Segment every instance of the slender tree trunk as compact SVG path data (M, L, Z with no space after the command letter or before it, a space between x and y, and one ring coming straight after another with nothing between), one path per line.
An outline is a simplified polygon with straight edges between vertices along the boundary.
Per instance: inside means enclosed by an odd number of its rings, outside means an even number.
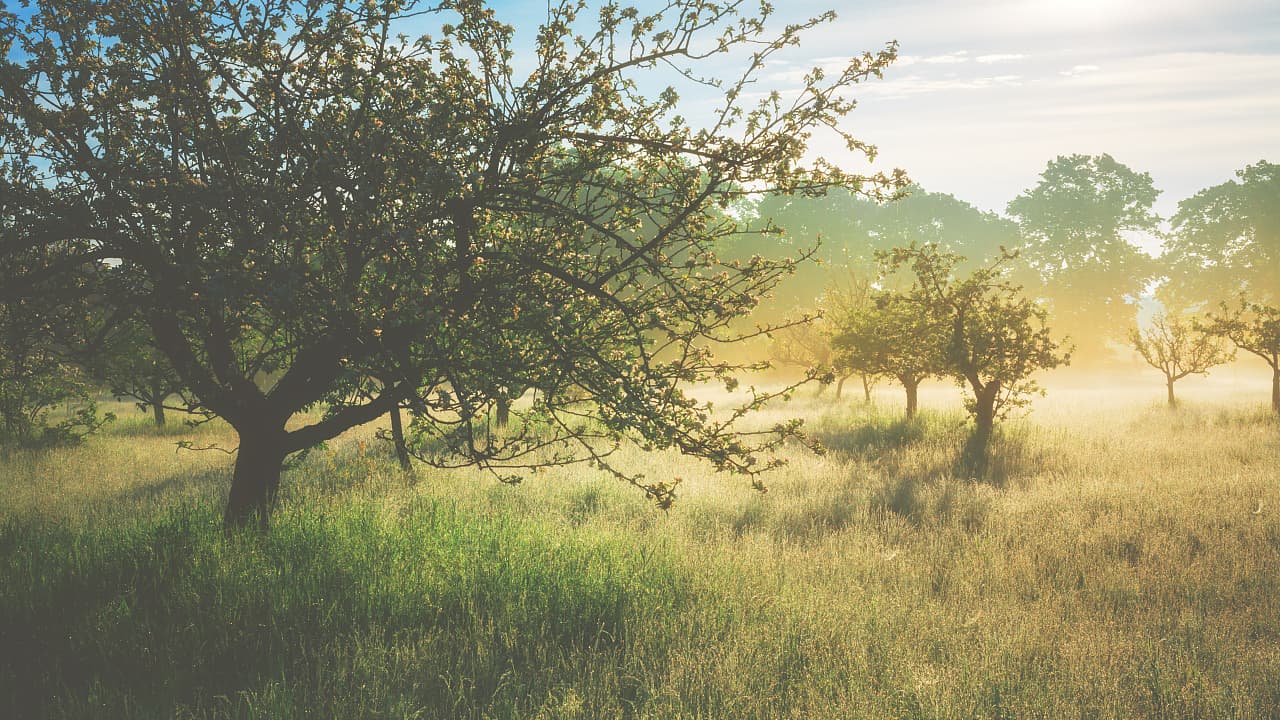
M509 424L512 401L506 394L501 394L496 398L495 420L495 424L498 429L505 429Z
M1167 401L1169 407L1173 407L1176 405L1176 401L1174 391L1174 380L1168 377L1166 382L1167 388Z
M1273 367L1272 390L1271 394L1272 404L1272 408L1275 413L1280 414L1280 365Z
M400 408L397 406L387 413L390 417L392 438L398 460L401 468L405 471L411 471L411 462L405 439L402 422Z
M239 430L240 445L237 452L232 484L224 516L224 528L229 529L248 527L256 521L259 530L264 533L268 530L270 513L274 505L286 453L284 447L285 435L283 429L263 432L256 428Z
M166 423L165 410L163 404L164 398L157 398L151 402L154 421L157 427L164 427Z
M872 386L870 377L863 373L860 377L864 392L864 401L869 404L871 401L871 390Z
M841 398L843 386L848 377L849 376L841 376L838 380L835 393L835 399L838 400Z
M918 407L918 381L902 380L906 394L906 418L910 419L915 417Z

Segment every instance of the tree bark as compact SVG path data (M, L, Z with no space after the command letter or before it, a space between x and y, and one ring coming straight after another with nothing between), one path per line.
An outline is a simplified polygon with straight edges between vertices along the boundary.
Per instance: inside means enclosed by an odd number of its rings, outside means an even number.
M976 433L984 442L990 437L994 427L994 412L995 402L999 392L999 385L992 383L975 392L975 411Z
M838 379L835 394L835 399L838 400L841 398L843 386L848 376L843 376Z
M407 471L411 471L411 462L405 439L400 410L398 406L387 413L389 414L391 425L391 430L393 442L398 461L402 470Z
M915 417L918 407L918 381L902 380L906 394L906 418L910 419Z
M164 398L153 399L152 404L151 402L154 422L157 427L164 427L166 424L165 410L163 404Z
M1173 407L1176 405L1176 401L1174 391L1174 380L1168 377L1166 382L1167 388L1167 401L1169 407Z
M495 424L498 429L505 429L509 424L512 401L506 394L500 394L497 398L495 403L496 407L495 412Z
M232 484L224 516L224 526L227 530L248 527L256 522L259 530L264 533L269 529L269 516L275 502L284 460L287 453L285 449L285 435L283 430L263 432L256 430L239 430L240 444L237 453Z
M1271 396L1272 402L1272 408L1275 413L1280 414L1280 365L1276 365L1273 369L1272 388Z
M871 401L871 381L869 376L865 374L860 376L864 392L864 401L869 404Z

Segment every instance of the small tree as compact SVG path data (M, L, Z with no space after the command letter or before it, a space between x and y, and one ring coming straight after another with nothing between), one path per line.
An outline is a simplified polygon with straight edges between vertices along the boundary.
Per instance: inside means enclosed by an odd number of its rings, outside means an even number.
M1131 343L1147 363L1165 374L1168 404L1172 407L1176 404L1174 385L1176 381L1193 374L1206 374L1210 368L1228 362L1233 355L1223 347L1219 337L1199 329L1177 317L1163 313L1156 316L1145 330L1138 328L1132 330L1130 336Z
M819 300L819 308L810 321L803 321L781 328L773 334L773 341L769 347L770 356L775 363L813 371L820 375L830 373L836 383L835 399L841 399L844 384L854 375L861 376L865 401L870 402L870 393L876 374L866 372L847 363L833 345L833 339L852 318L868 306L871 296L871 282L865 277L848 268L845 278L832 284ZM827 382L822 382L817 389L819 394L825 389Z
M69 359L67 350L56 341L70 320L65 308L23 300L0 304L0 445L45 445L77 442L113 417L109 414L99 418L89 392L91 387L80 367ZM50 414L58 405L67 408L66 417L57 422L50 422Z
M1226 303L1221 304L1219 313L1210 314L1204 326L1206 331L1227 338L1238 348L1262 358L1272 370L1271 402L1273 411L1280 415L1280 308L1251 302L1241 297L1237 305L1231 306Z
M839 364L867 376L885 376L893 378L903 385L906 395L906 417L914 417L918 407L918 388L921 380L944 371L943 348L945 344L945 327L926 312L926 306L901 293L881 292L867 306L846 316L833 341Z
M1004 266L1017 255L1004 250L995 260L962 279L955 276L954 269L966 258L939 250L936 244L914 245L896 249L882 256L888 269L909 268L916 278L907 296L920 305L925 315L943 324L945 370L972 391L965 405L975 422L974 448L983 452L997 420L1029 402L1029 396L1042 391L1031 377L1037 370L1054 368L1068 361L1068 356L1050 336L1044 307L1023 296L1021 287L1003 280Z
M185 387L167 357L156 346L147 327L141 323L130 321L113 331L101 347L91 347L92 356L85 362L93 373L107 383L112 394L118 399L128 398L133 400L141 411L150 412L157 428L166 426L166 410L178 410L186 413L194 403L184 395ZM177 396L182 400L181 405L166 405L170 398Z

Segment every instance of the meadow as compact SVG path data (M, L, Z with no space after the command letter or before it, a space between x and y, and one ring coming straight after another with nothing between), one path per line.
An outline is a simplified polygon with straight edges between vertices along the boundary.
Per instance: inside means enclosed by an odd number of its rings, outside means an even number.
M41 453L21 451L0 459L0 716L87 718L355 717L366 718L1269 718L1280 716L1280 424L1266 406L1266 377L1245 375L1180 382L1181 407L1165 408L1159 378L1143 374L1102 384L1083 378L1054 382L1029 416L1003 425L986 479L956 477L967 428L954 387L928 386L916 421L901 420L901 391L883 386L872 404L806 390L757 419L763 424L798 415L830 450L821 457L795 447L764 493L677 455L627 451L622 463L656 478L681 477L679 501L664 513L629 488L585 466L544 472L513 488L476 472L419 469L406 477L369 426L353 431L287 472L271 535L224 537L220 518L232 464L224 453L176 451L178 440L231 443L229 431L216 424L157 432L146 417L120 404L120 420L78 448Z

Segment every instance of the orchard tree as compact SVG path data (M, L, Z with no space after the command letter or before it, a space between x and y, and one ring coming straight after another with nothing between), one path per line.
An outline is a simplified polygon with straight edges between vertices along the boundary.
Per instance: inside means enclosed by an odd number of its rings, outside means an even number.
M942 349L946 371L972 392L965 405L975 422L974 446L984 452L996 421L1014 409L1028 404L1031 395L1041 390L1031 377L1036 371L1054 368L1068 361L1068 356L1049 333L1045 309L1022 294L1022 288L1003 279L1005 268L1017 255L1004 251L988 264L961 278L954 271L965 258L942 251L932 244L920 246L913 245L888 252L884 257L888 269L908 268L916 279L907 296L922 307L923 315L943 324Z
M1256 302L1274 304L1280 300L1280 165L1262 161L1236 172L1237 179L1205 189L1180 202L1171 222L1172 228L1162 259L1169 279L1159 290L1163 300L1185 306L1201 304L1214 306L1243 292Z
M870 403L870 394L876 374L869 374L847 363L833 345L833 338L849 318L861 312L870 302L871 285L868 278L846 267L844 277L831 285L821 297L817 311L773 332L769 350L770 357L774 364L803 369L818 375L833 378L836 384L835 398L840 400L844 384L854 375L859 375L862 383L865 401ZM820 394L828 383L824 381L817 386Z
M1147 328L1134 328L1131 332L1130 339L1133 346L1146 362L1163 373L1165 377L1169 407L1176 405L1174 390L1176 381L1193 374L1206 374L1210 368L1231 361L1231 354L1223 346L1220 338L1175 315L1163 313L1153 318Z
M405 405L415 410L409 450L431 463L480 465L513 482L523 468L587 460L618 474L665 506L675 497L672 483L612 469L606 458L627 439L708 459L719 469L755 476L778 462L757 459L796 433L795 422L755 434L738 431L735 421L772 397L752 391L741 407L720 413L682 391L688 383L716 380L732 385L741 366L719 360L706 348L742 338L731 329L793 265L763 258L721 262L717 253L745 229L726 209L753 192L819 193L834 187L890 196L904 183L900 173L860 178L807 155L813 131L836 132L853 151L871 152L842 128L856 83L880 76L896 48L855 56L840 73L812 72L801 89L745 105L763 68L823 17L767 36L764 17L742 13L739 2L676 0L651 13L604 1L592 13L573 0L552 2L526 61L513 65L514 30L476 0L373 0L300 3L82 0L43 3L21 16L0 13L0 136L7 154L0 197L22 198L27 230L0 235L4 256L38 245L48 253L42 268L0 284L5 301L56 281L62 269L106 262L115 268L107 297L115 306L137 308L165 356L203 409L226 420L240 437L225 518L229 527L255 523L265 530L285 459ZM744 73L718 84L723 98L696 128L680 119L676 90L643 95L636 78L660 66L707 82L704 64L742 56ZM482 422L501 394L522 386L538 390L524 431L500 439ZM409 22L437 29L418 39L401 35ZM322 418L297 422L298 414L320 407Z
M925 378L945 372L944 353L947 326L929 313L927 304L897 292L882 292L875 295L870 303L858 311L845 316L833 340L840 364L868 376L892 377L903 386L906 394L906 418L914 417L918 407L918 387Z
M1137 318L1136 300L1154 276L1154 261L1134 244L1129 236L1134 233L1158 233L1160 219L1151 209L1159 194L1148 173L1138 173L1106 154L1099 156L1075 155L1061 156L1048 163L1037 184L1010 202L1006 211L1018 221L1023 238L1021 249L1023 258L1040 277L1036 292L1045 298L1055 326L1075 339L1081 355L1095 361L1106 357L1108 340L1124 341Z
M187 413L194 403L185 394L186 388L172 367L169 358L157 348L148 327L136 321L119 322L112 318L108 318L109 327L102 328L103 339L101 343L90 343L88 350L90 355L84 362L95 376L106 382L112 394L118 399L128 398L133 400L141 411L151 413L156 427L166 426L166 409ZM176 397L180 404L168 404Z
M37 303L25 298L0 304L0 445L47 445L75 443L111 419L111 414L99 417L91 395L92 385L80 366L72 360L66 348L59 343L67 323L75 320L67 317L66 308ZM66 409L65 417L51 419L52 410L59 407Z
M1280 308L1252 302L1242 297L1235 304L1221 303L1219 312L1210 314L1204 326L1205 330L1229 339L1238 349L1260 357L1270 368L1272 373L1271 394L1271 403L1273 411L1280 415Z

